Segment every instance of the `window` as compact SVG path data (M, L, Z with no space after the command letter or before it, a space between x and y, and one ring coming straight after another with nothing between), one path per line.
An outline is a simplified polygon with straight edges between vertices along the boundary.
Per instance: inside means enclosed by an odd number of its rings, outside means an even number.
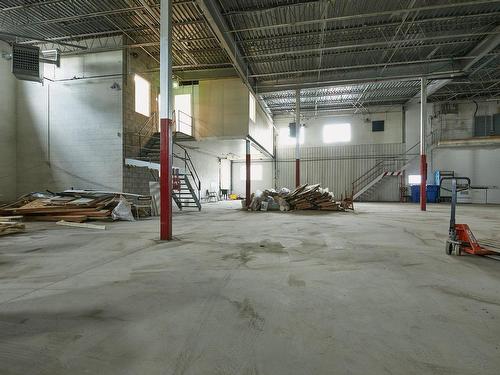
M176 130L183 133L188 135L192 135L192 121L191 94L180 94L174 96L174 106L176 118L177 126Z
M351 139L351 124L347 123L341 123L339 124L331 124L323 126L323 142L326 143L349 142Z
M263 179L263 170L262 165L258 165L252 164L251 167L251 180L254 181L259 181ZM245 181L246 179L246 166L244 163L240 168L240 177L241 181Z
M377 121L372 121L372 132L380 132L384 131L384 120L381 120Z
M249 117L251 121L255 122L256 118L256 101L254 97L250 92L249 94Z
M146 80L140 76L136 74L134 77L135 85L135 112L136 112L148 117L150 116L150 83Z
M278 143L283 146L288 146L295 145L296 143L296 138L294 137L290 137L289 129L288 127L284 127L279 129L278 138ZM299 144L303 144L304 143L305 135L305 128L302 126L299 131Z
M409 175L408 178L408 183L412 185L419 185L421 182L421 175Z

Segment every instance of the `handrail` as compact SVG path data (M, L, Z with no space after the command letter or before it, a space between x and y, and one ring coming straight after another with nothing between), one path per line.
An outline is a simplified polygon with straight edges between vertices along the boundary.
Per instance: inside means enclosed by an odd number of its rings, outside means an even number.
M409 153L415 148L420 145L420 141L419 141L403 153L390 157L378 161L375 165L352 182L352 190L353 196L356 191L360 191L367 184L360 186L362 182L372 179L385 172L387 162L395 163L396 162L403 162L407 163L410 161L415 159L418 155L413 154ZM426 139L431 138L433 142L436 131L432 131L429 135L426 136ZM413 156L412 158L408 159L409 154ZM357 190L356 187L360 187Z

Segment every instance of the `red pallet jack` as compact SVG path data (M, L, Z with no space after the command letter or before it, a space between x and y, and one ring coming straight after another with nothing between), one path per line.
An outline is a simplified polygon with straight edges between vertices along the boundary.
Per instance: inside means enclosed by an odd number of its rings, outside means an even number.
M451 192L451 212L449 232L449 237L446 242L446 254L459 256L465 253L475 255L486 256L500 261L500 246L492 241L485 241L488 247L481 246L467 224L455 224L455 216L457 200L457 194L459 191L468 190L470 187L470 179L467 177L443 177L440 181L440 185L441 189ZM451 190L442 186L442 180L451 180ZM467 183L458 184L457 181L464 181Z

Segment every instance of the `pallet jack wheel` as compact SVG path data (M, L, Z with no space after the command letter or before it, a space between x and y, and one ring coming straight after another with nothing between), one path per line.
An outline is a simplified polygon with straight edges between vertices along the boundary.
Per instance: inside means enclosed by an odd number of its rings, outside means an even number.
M453 247L453 243L449 242L451 241L446 241L446 246L445 250L447 255L451 255L452 254L454 249Z
M453 254L456 256L461 256L462 254L461 246L458 244L453 244Z

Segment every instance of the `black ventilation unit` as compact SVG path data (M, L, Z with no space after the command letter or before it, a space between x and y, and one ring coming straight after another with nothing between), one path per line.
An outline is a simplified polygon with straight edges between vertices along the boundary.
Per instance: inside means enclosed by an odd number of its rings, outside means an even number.
M37 47L17 44L13 44L12 49L12 72L18 79L37 82L42 82L43 78L40 61L40 49Z
M384 131L384 120L381 120L377 121L372 121L372 132L379 132Z

